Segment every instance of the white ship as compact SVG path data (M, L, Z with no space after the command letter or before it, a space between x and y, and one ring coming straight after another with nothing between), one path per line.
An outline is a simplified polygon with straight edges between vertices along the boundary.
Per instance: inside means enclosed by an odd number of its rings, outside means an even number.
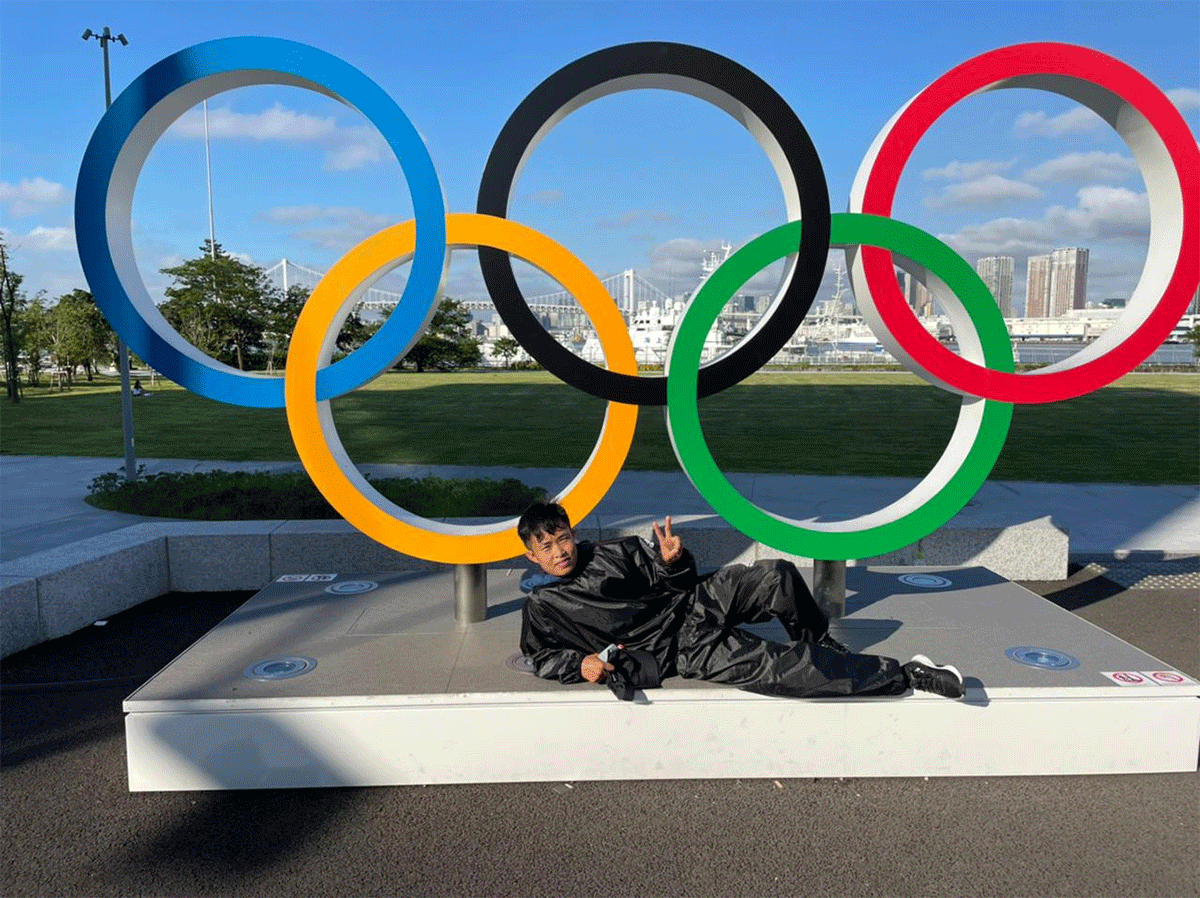
M842 359L858 356L869 356L884 352L883 348L870 328L862 317L856 314L852 303L845 301L848 290L844 282L844 268L838 265L835 269L836 280L833 297L822 302L815 303L790 344L799 348L806 360L831 356Z
M731 244L723 243L720 250L708 250L701 262L702 277L699 283L686 299L671 299L663 306L647 302L634 310L628 326L636 357L640 366L648 367L665 366L673 332L691 300L711 274L728 258L732 251ZM706 338L701 354L700 364L707 364L734 345L746 333L722 315ZM583 359L599 364L603 359L603 352L595 332L591 332L581 347L576 346L575 350Z
M824 360L844 362L882 360L883 348L863 318L856 314L852 303L847 300L848 290L844 278L844 269L839 266L835 271L837 278L832 298L815 304L798 330L772 360L778 364L792 364ZM676 300L663 307L648 303L636 310L629 324L629 330L639 364L643 366L661 366L665 364L673 332L692 298L716 268L729 257L732 247L726 243L717 251L708 251L701 263L702 279L686 300ZM756 325L762 310L746 311L727 307L718 318L706 339L701 356L701 364L706 364L733 348ZM575 351L589 362L602 363L603 353L597 337L590 332L582 346L575 344Z

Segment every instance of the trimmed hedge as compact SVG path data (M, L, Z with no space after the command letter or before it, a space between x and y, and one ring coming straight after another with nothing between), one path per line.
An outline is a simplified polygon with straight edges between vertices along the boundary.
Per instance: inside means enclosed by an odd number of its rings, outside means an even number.
M140 515L197 520L294 520L337 519L342 516L331 506L304 472L232 472L218 470L196 473L168 472L140 475L136 481L126 482L123 473L107 473L92 480L85 501L98 508ZM488 479L454 480L431 476L423 478L366 478L372 487L398 506L423 517L477 517L518 515L534 501L545 498L546 491L512 478L501 480Z

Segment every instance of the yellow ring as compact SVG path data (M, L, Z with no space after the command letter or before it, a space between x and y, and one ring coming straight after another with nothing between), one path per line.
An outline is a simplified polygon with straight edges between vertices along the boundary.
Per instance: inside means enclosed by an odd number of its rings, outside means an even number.
M368 283L406 261L414 253L416 224L410 220L372 235L343 256L316 286L301 312L291 339L285 375L285 396L288 425L303 465L320 492L349 523L374 540L404 554L442 563L488 563L518 556L525 551L516 531L516 519L490 525L466 526L431 521L401 509L373 489L349 459L337 433L327 401L316 401L317 369L328 365L341 324ZM625 322L600 280L576 257L548 237L512 220L477 214L461 213L446 215L448 248L487 246L505 250L538 267L572 294L590 317L602 343L608 370L636 376L637 362ZM618 476L632 443L637 417L637 405L609 402L599 440L583 469L558 498L574 523L580 521L596 507Z

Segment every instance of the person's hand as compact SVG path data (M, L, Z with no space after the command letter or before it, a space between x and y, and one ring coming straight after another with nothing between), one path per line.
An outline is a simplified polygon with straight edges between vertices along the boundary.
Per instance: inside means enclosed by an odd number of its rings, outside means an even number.
M664 562L669 565L678 560L682 554L683 550L681 538L672 534L672 518L668 515L665 519L664 528L660 529L657 521L653 522L653 529L658 542L660 554Z
M611 663L601 661L597 652L582 658L580 670L584 679L591 683L597 683L602 681L606 673L615 669Z

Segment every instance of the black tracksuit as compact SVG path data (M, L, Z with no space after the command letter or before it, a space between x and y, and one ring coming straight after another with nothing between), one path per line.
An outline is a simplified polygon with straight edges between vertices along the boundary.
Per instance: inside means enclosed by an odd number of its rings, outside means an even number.
M786 561L761 561L751 566L733 564L699 578L693 558L686 550L673 566L666 565L656 551L638 536L595 545L581 544L574 572L533 589L524 606L521 647L540 677L571 683L582 682L581 659L614 642L653 653L663 677L674 675L726 683L765 695L804 697L900 694L908 688L899 661L875 655L847 654L815 643L828 631L828 621L795 567ZM773 617L780 620L792 641L787 644L772 643L742 629L738 625L765 622Z

